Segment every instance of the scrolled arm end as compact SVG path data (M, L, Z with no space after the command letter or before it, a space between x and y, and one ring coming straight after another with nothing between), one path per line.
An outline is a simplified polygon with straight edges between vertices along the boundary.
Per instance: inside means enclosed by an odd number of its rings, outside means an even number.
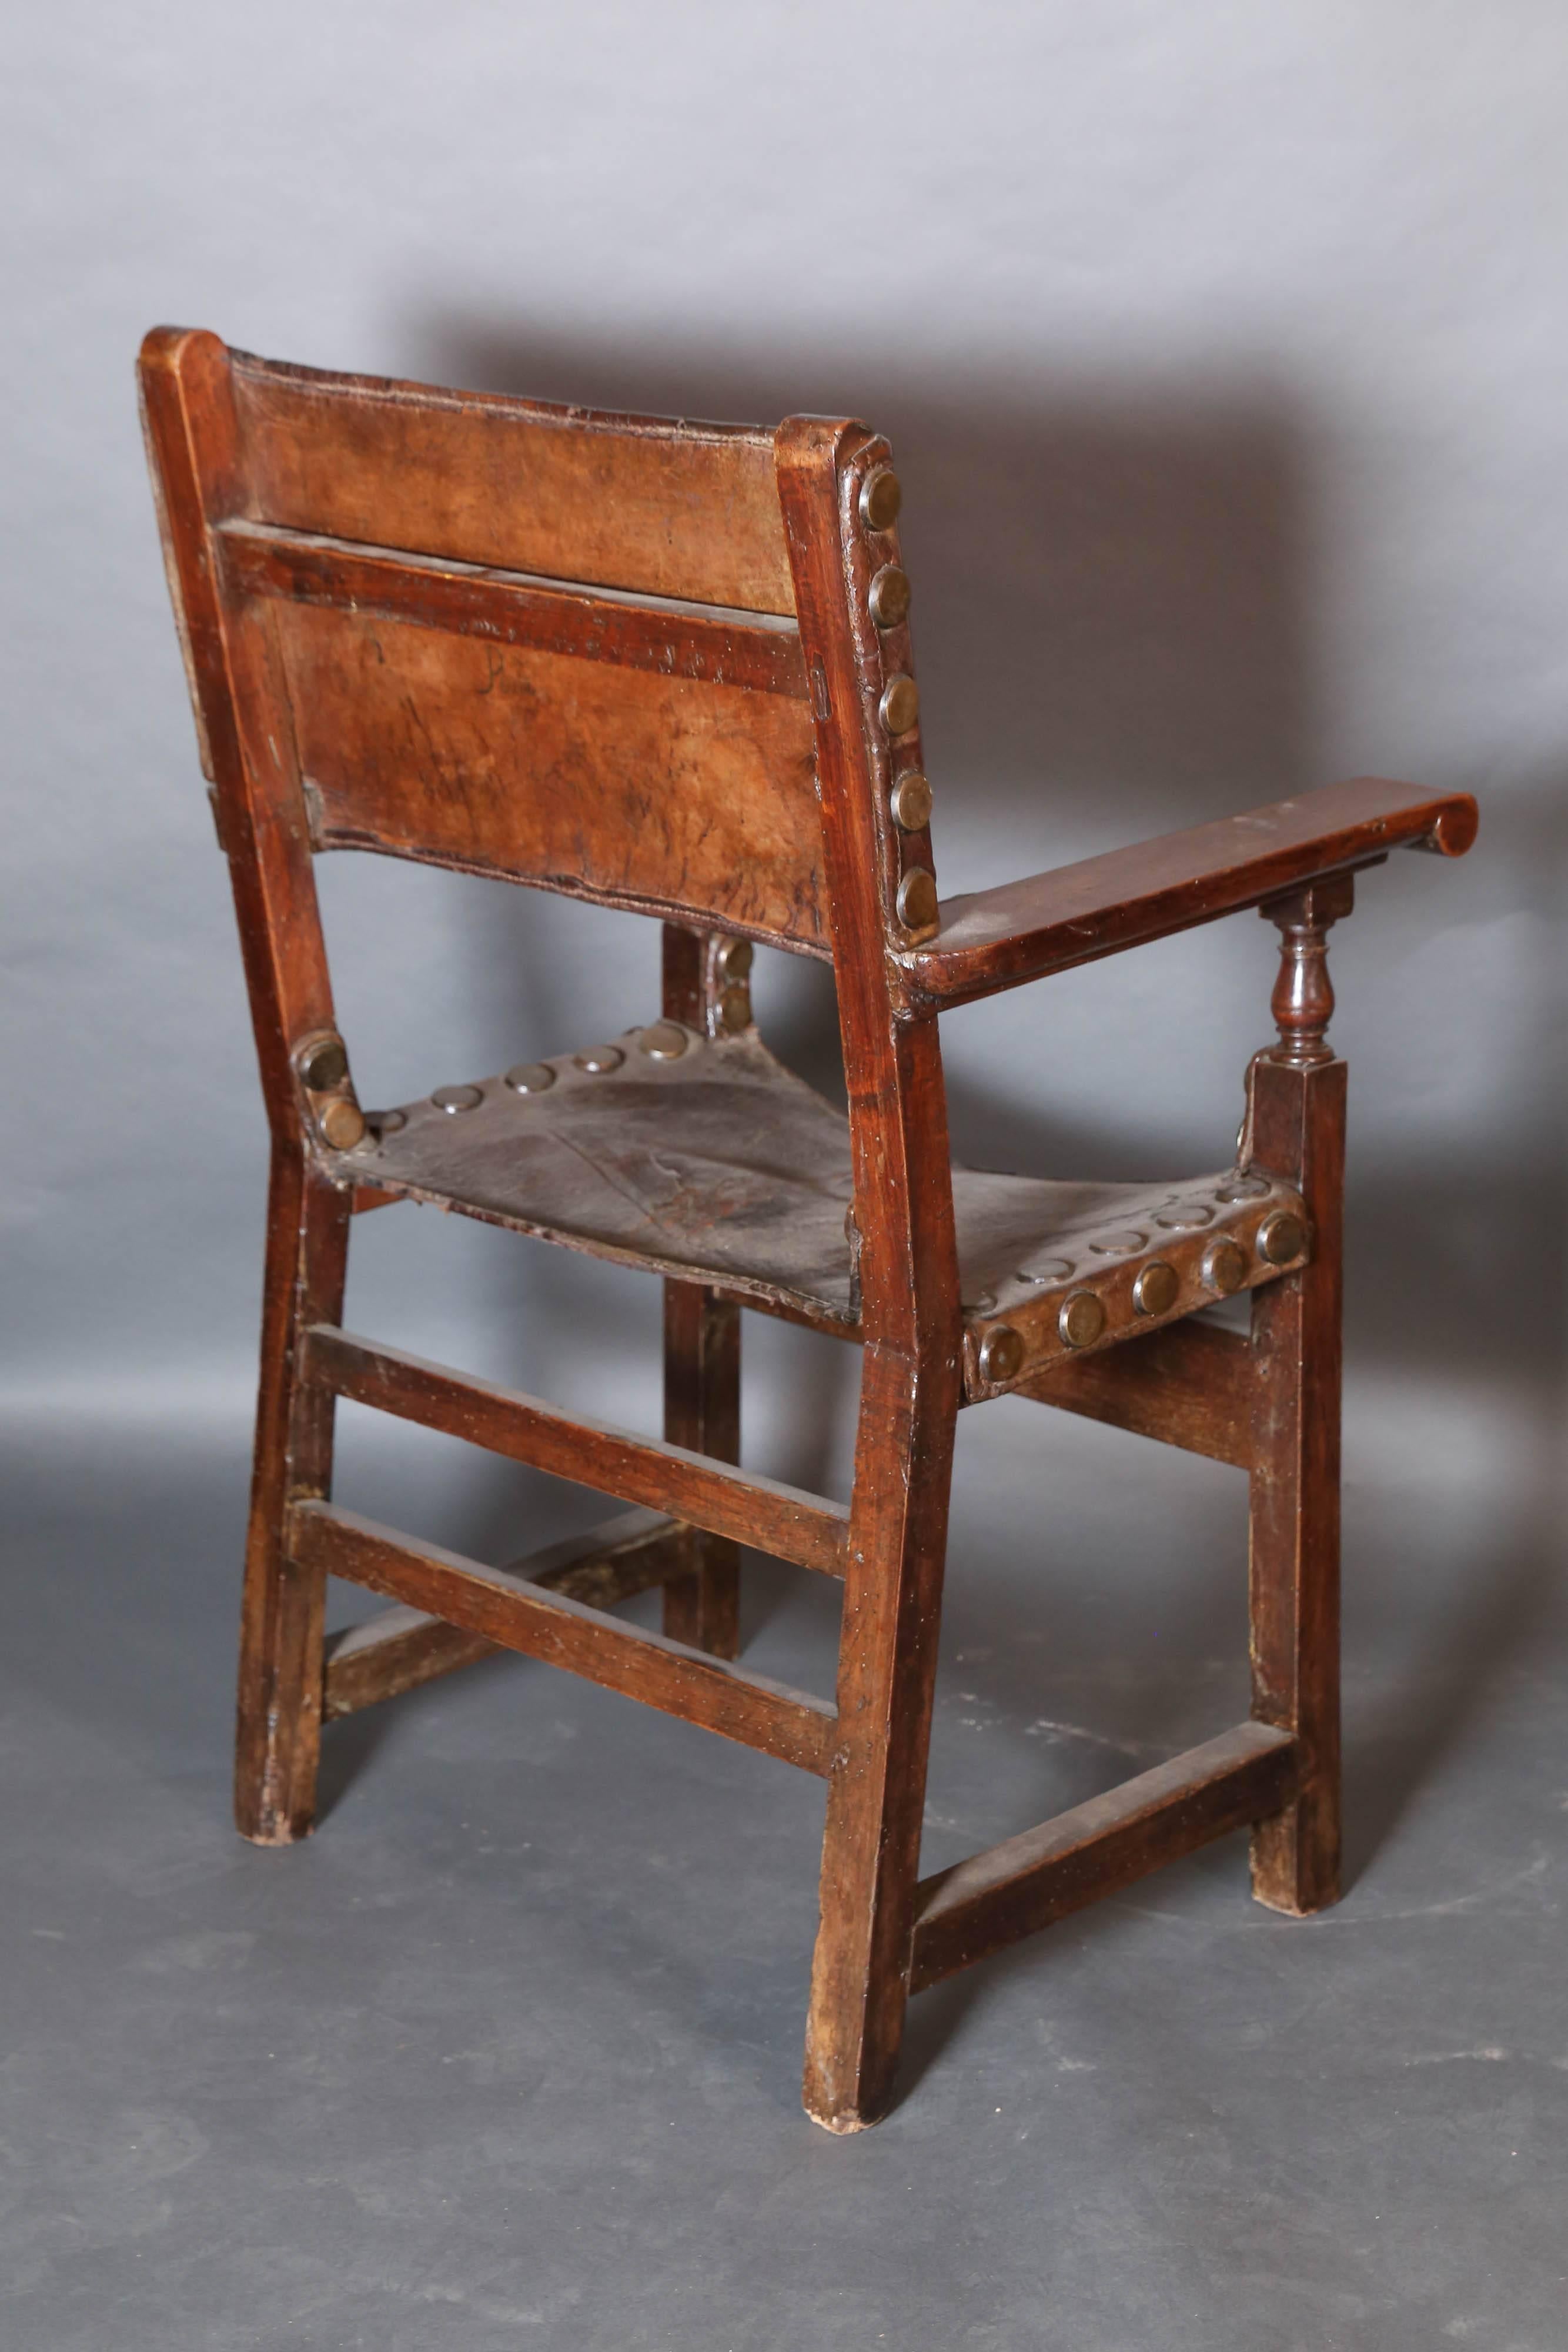
M1458 795L1444 804L1428 832L1410 842L1407 845L1414 849L1451 858L1466 855L1476 841L1479 826L1479 807L1474 798L1469 795Z

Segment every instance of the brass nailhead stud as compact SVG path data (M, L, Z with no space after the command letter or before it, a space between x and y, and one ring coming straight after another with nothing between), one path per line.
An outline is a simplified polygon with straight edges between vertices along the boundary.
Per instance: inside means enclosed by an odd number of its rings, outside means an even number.
M982 1376L988 1384L1002 1384L1014 1379L1022 1368L1024 1354L1023 1341L1016 1329L1004 1324L993 1327L987 1334L980 1350L980 1368Z
M750 974L754 961L754 946L748 939L737 938L727 941L719 951L716 959L716 970L725 982L745 982Z
M369 1113L369 1122L378 1140L400 1132L406 1125L406 1115L400 1108Z
M890 798L891 811L895 823L902 831L914 832L925 829L929 824L933 802L932 788L924 773L913 770L894 782Z
M366 1132L366 1121L357 1104L346 1097L335 1097L326 1104L319 1115L320 1129L325 1140L335 1150L350 1150L362 1139Z
M526 1095L545 1092L556 1083L557 1073L551 1065L544 1062L516 1066L505 1073L505 1085L517 1093Z
M726 988L721 996L718 1008L721 1025L725 1033L734 1034L742 1032L750 1024L751 1012L749 992L744 984L737 983Z
M879 630L887 631L899 625L907 617L911 600L911 585L907 575L900 566L885 565L873 575L868 593L868 605L872 618Z
M1305 1233L1301 1220L1288 1212L1281 1212L1267 1217L1259 1230L1257 1240L1260 1252L1269 1264L1278 1265L1286 1264L1301 1254L1305 1244Z
M450 1114L466 1113L478 1107L483 1098L482 1090L475 1086L449 1086L434 1090L431 1100L437 1108Z
M1058 1257L1040 1260L1017 1270L1017 1278L1033 1285L1047 1286L1070 1278L1075 1270L1074 1262L1068 1258Z
M996 1293L989 1289L981 1289L972 1297L962 1301L962 1312L967 1315L980 1315L993 1311L997 1304Z
M1058 1320L1058 1327L1062 1340L1069 1348L1081 1349L1092 1344L1101 1337L1105 1326L1105 1313L1102 1301L1091 1292L1078 1291L1063 1303Z
M572 1058L576 1066L591 1074L602 1074L612 1072L620 1066L624 1058L622 1049L615 1045L606 1044L577 1053Z
M347 1076L349 1066L346 1051L340 1040L330 1038L318 1041L308 1048L299 1062L300 1076L307 1088L313 1092L329 1091L341 1084Z
M1093 1254L1105 1256L1124 1256L1134 1254L1145 1245L1146 1237L1142 1232L1130 1230L1103 1236L1091 1243L1090 1247Z
M1216 1188L1216 1198L1223 1203L1234 1203L1247 1199L1265 1196L1270 1188L1266 1178L1249 1174L1239 1174L1228 1179Z
M1142 1269L1134 1286L1134 1297L1136 1312L1145 1316L1166 1315L1176 1304L1179 1292L1179 1280L1175 1269L1164 1261L1154 1261Z
M862 522L870 529L880 531L889 529L897 519L902 504L902 488L896 474L889 467L878 467L868 475L860 492L859 507Z
M901 673L889 680L881 697L879 713L883 728L891 737L906 733L916 725L919 708L918 690L914 678Z
M915 930L925 929L936 922L937 915L937 896L935 879L927 869L918 866L904 876L899 886L897 897L897 910L900 921L908 929Z
M656 1060L671 1060L680 1057L685 1052L688 1041L684 1030L673 1024L660 1023L643 1031L639 1040L640 1050L645 1055Z
M1233 1241L1222 1238L1211 1245L1203 1261L1203 1276L1208 1286L1221 1296L1228 1296L1239 1290L1245 1279L1247 1269L1246 1258L1240 1247Z
M1164 1212L1156 1215L1155 1223L1161 1230L1179 1232L1201 1229L1213 1222L1214 1210L1205 1205L1190 1204Z

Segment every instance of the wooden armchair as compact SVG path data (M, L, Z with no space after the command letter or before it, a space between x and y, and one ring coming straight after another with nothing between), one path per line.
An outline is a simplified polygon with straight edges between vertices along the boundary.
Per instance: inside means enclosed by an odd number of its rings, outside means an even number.
M1403 845L1462 855L1477 826L1472 801L1364 779L957 900L938 900L889 445L858 423L798 416L771 432L609 415L279 366L229 351L212 334L156 330L143 346L141 382L171 581L220 839L232 876L273 1146L258 1418L243 1615L235 1803L246 1836L282 1844L310 1830L321 1725L501 1646L544 1659L822 1776L829 1791L804 2086L808 2112L839 2132L873 2121L889 2098L908 1994L1206 1841L1251 1822L1257 1897L1301 1914L1335 1898L1339 1847L1337 1651L1340 1224L1345 1070L1327 1045L1326 929L1351 909L1354 875ZM1061 1818L923 1882L917 1870L956 1413L1009 1391L1094 1416L1239 1465L1251 1478L1252 1718ZM951 1166L936 1017L946 1008L1255 906L1282 931L1277 1043L1256 1056L1236 1164L1169 1185L1068 1184ZM663 1002L652 1024L380 1112L361 1110L334 1014L311 856L346 845L507 877L663 919ZM664 1442L601 1424L352 1336L340 1326L351 1215L398 1200L426 1202L662 1275L666 1284ZM341 1395L437 1428L634 1506L588 1538L502 1570L452 1555L334 1506L329 1492L334 1400ZM744 1306L841 1336L863 1351L852 1492L848 1507L739 1468L738 1318ZM834 1698L787 1689L734 1663L740 1544L845 1583ZM751 940L832 962L849 1091L848 1120L770 1056L751 1020ZM323 1638L329 1571L396 1603L366 1629ZM664 1633L645 1633L611 1613L618 1598L663 1585ZM1240 1289L1252 1291L1250 1339L1191 1317Z

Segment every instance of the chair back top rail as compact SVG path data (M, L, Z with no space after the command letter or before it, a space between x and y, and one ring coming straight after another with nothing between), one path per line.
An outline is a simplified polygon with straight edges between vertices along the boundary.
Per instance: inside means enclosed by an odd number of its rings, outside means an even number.
M772 433L763 428L624 415L496 394L455 392L400 381L317 371L229 352L238 426L246 450L250 517L308 532L755 612L793 614L795 595L778 506Z

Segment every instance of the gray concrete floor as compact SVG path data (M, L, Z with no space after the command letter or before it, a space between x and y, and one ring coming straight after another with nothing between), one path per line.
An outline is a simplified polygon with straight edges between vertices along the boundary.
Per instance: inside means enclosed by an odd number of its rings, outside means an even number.
M1243 1842L1231 1840L917 2002L898 2107L878 2131L835 2141L803 2118L797 2095L821 1792L789 1769L522 1661L487 1664L331 1733L321 1832L288 1853L255 1852L228 1828L228 1734L245 1432L215 1415L208 1441L35 1433L8 1461L6 1521L16 1556L6 1611L1 2342L19 2352L483 2351L530 2343L563 2352L1023 2352L1560 2351L1568 2341L1568 2033L1562 1917L1568 1820L1568 1623L1547 1538L1542 1433L1500 1401L1414 1389L1351 1399L1346 1522L1351 1892L1332 1916L1292 1924L1248 1901ZM1241 1496L1233 1474L1019 1404L964 1417L927 1842L930 1866L1045 1816L1245 1713ZM831 1689L832 1591L758 1563L747 1576L748 1654L763 1668ZM349 1433L349 1486L417 1519L418 1456ZM491 1482L478 1522L441 1530L503 1555L527 1547L534 1488ZM589 1498L557 1488L555 1533Z

